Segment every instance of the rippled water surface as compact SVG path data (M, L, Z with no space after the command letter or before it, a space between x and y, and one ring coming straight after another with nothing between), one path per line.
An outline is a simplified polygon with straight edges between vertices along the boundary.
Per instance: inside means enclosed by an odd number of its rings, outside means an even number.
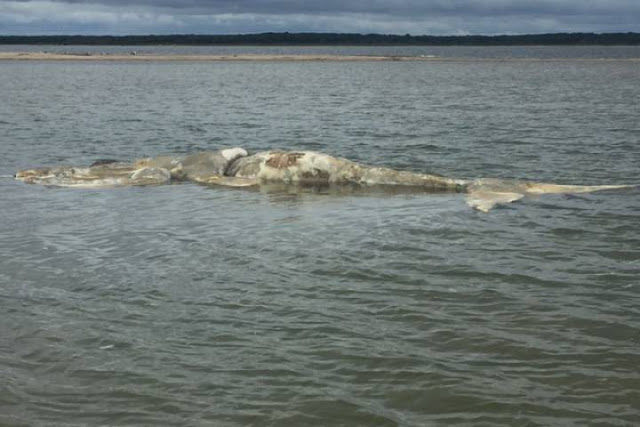
M240 145L251 151L273 148L317 150L363 162L458 177L508 177L577 184L640 183L640 69L636 61L499 61L420 63L152 63L0 62L0 412L1 425L508 425L636 425L640 420L640 190L532 198L483 214L469 209L461 195L296 192L269 188L253 191L180 184L159 187L88 190L57 189L23 184L9 178L17 169L41 165L86 164L98 158L124 159ZM568 48L567 57L582 56Z

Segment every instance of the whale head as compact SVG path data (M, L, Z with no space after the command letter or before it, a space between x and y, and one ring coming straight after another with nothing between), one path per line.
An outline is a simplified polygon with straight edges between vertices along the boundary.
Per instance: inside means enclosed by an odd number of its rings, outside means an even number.
M45 168L37 168L22 170L19 171L14 175L15 179L22 181L26 183L38 183L45 179L49 178L55 175L55 171L50 168L43 167Z

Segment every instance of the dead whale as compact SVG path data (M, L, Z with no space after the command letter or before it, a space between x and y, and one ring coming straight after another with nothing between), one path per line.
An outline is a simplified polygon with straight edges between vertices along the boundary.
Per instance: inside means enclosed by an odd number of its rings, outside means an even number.
M345 159L311 151L265 151L249 155L243 148L235 147L212 152L200 152L181 157L167 156L140 159L132 163L112 162L99 162L85 168L71 167L44 168L19 171L15 178L28 183L69 187L104 187L130 185L152 185L165 184L171 181L188 181L209 185L218 185L234 187L251 187L278 184L296 186L320 185L333 186L351 186L359 188L392 188L396 191L449 192L466 193L467 205L485 213L497 205L514 202L527 196L545 194L580 193L629 188L634 185L598 185L594 186L562 185L529 181L494 179L484 179L466 180L365 165Z

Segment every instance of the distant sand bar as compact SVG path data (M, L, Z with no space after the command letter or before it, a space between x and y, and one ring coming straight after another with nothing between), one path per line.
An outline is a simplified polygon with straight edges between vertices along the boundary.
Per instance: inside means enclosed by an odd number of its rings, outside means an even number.
M35 61L156 61L160 62L173 61L228 62L236 61L241 62L371 62L394 61L416 62L423 61L452 62L586 62L639 62L640 58L534 58L530 57L518 58L514 57L506 58L439 57L433 55L411 56L342 55L312 54L231 54L221 55L199 54L138 54L133 52L126 54L88 53L17 52L0 52L0 60Z
M417 61L433 59L435 57L403 56L378 56L356 55L286 54L238 54L216 55L152 54L137 54L133 52L128 54L73 53L18 52L0 52L0 60L48 60L63 61L67 60L76 61L257 61L264 62L287 61L327 61L350 62L375 61Z

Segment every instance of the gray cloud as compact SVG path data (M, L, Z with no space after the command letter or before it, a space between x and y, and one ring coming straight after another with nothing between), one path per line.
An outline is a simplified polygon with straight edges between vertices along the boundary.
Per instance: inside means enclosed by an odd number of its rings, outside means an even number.
M607 12L624 13L631 11L640 12L640 3L636 0L540 0L533 2L529 0L327 0L320 1L274 0L52 0L50 2L72 4L98 4L108 6L126 6L135 5L156 8L167 8L212 13L239 13L284 14L319 13L323 14L344 13L366 13L395 15L460 14L474 15L479 14L524 14L532 13L553 14L590 14ZM38 3L38 0L16 0L23 3Z
M337 0L311 1L275 0L13 0L0 0L0 34L50 34L73 33L101 34L180 33L227 33L273 31L321 31L432 34L507 34L567 31L610 32L640 31L640 0L543 0L534 2L527 0Z

